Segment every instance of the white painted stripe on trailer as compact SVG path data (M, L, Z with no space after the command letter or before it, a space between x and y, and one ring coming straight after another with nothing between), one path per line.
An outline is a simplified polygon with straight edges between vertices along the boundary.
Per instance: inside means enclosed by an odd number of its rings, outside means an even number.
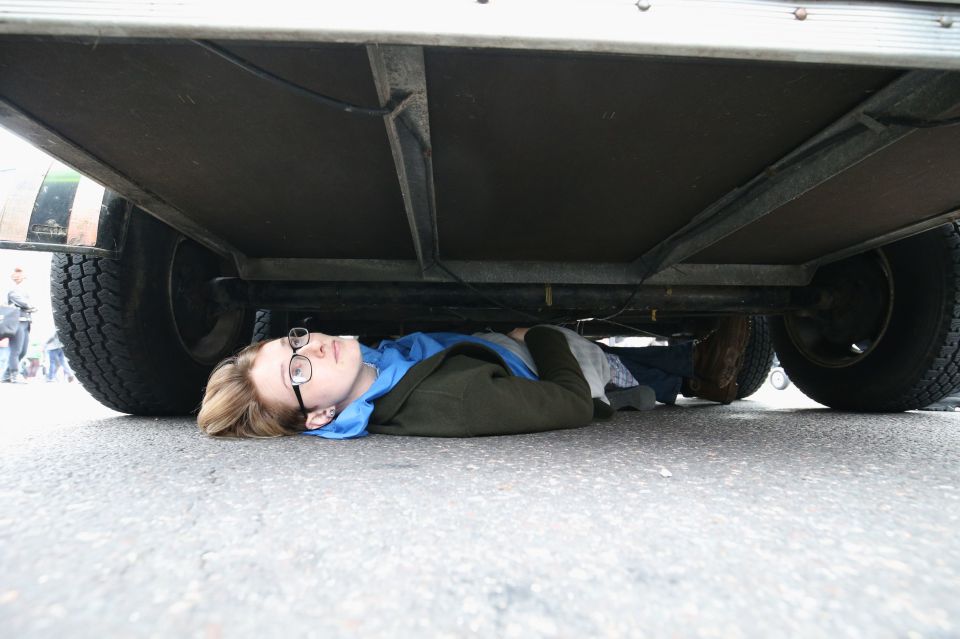
M21 242L25 240L34 206L41 188L52 163L49 158L37 158L18 170L14 178L14 187L6 199L0 212L0 241Z
M96 246L99 222L106 188L92 180L82 177L78 186L73 203L68 224L67 244L71 246Z

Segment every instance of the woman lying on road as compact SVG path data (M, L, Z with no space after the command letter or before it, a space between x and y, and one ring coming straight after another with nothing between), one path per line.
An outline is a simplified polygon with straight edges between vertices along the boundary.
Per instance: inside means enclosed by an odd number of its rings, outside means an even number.
M639 408L653 405L653 394L660 402L673 403L679 392L729 404L735 397L737 376L748 331L744 318L722 319L718 329L696 347L691 343L665 347L603 348L567 329L550 326L516 329L508 335L487 332L472 336L450 333L416 333L369 348L352 339L293 329L286 337L253 344L221 363L210 376L197 422L202 431L211 436L260 437L306 434L335 439L358 437L368 433L455 437L525 433L580 427L597 418L609 418L621 402L608 400L607 393L626 395L624 404Z

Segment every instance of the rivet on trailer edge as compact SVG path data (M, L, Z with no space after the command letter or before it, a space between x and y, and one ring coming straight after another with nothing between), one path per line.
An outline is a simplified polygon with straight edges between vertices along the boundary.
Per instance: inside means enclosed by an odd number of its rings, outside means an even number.
M953 26L954 20L952 16L945 15L940 17L939 22L940 26L945 28L949 28Z
M793 14L797 20L803 21L808 17L808 13L807 9L803 7L800 7L795 10Z
M641 11L645 12L651 8L651 3L647 0L638 0L636 3L637 8Z

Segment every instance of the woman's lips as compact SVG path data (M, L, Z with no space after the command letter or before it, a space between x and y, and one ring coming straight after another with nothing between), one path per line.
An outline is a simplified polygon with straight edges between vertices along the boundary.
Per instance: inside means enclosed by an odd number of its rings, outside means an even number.
M335 341L333 341L333 350L335 361L337 364L339 362L339 358L340 350L339 343Z

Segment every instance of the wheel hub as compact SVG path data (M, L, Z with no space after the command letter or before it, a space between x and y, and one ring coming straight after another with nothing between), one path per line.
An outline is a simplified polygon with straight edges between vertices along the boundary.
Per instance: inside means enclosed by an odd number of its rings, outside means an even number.
M207 284L211 279L222 275L219 258L209 251L192 241L181 238L174 251L169 280L171 308L178 337L187 353L196 361L206 365L215 364L230 352L237 342L244 322L244 310L221 312L214 305L207 289Z
M841 368L855 364L873 351L882 339L890 320L894 298L893 279L889 265L884 255L875 251L820 268L812 283L825 289L831 302L828 308L787 314L784 318L787 331L794 344L810 360L825 367Z

